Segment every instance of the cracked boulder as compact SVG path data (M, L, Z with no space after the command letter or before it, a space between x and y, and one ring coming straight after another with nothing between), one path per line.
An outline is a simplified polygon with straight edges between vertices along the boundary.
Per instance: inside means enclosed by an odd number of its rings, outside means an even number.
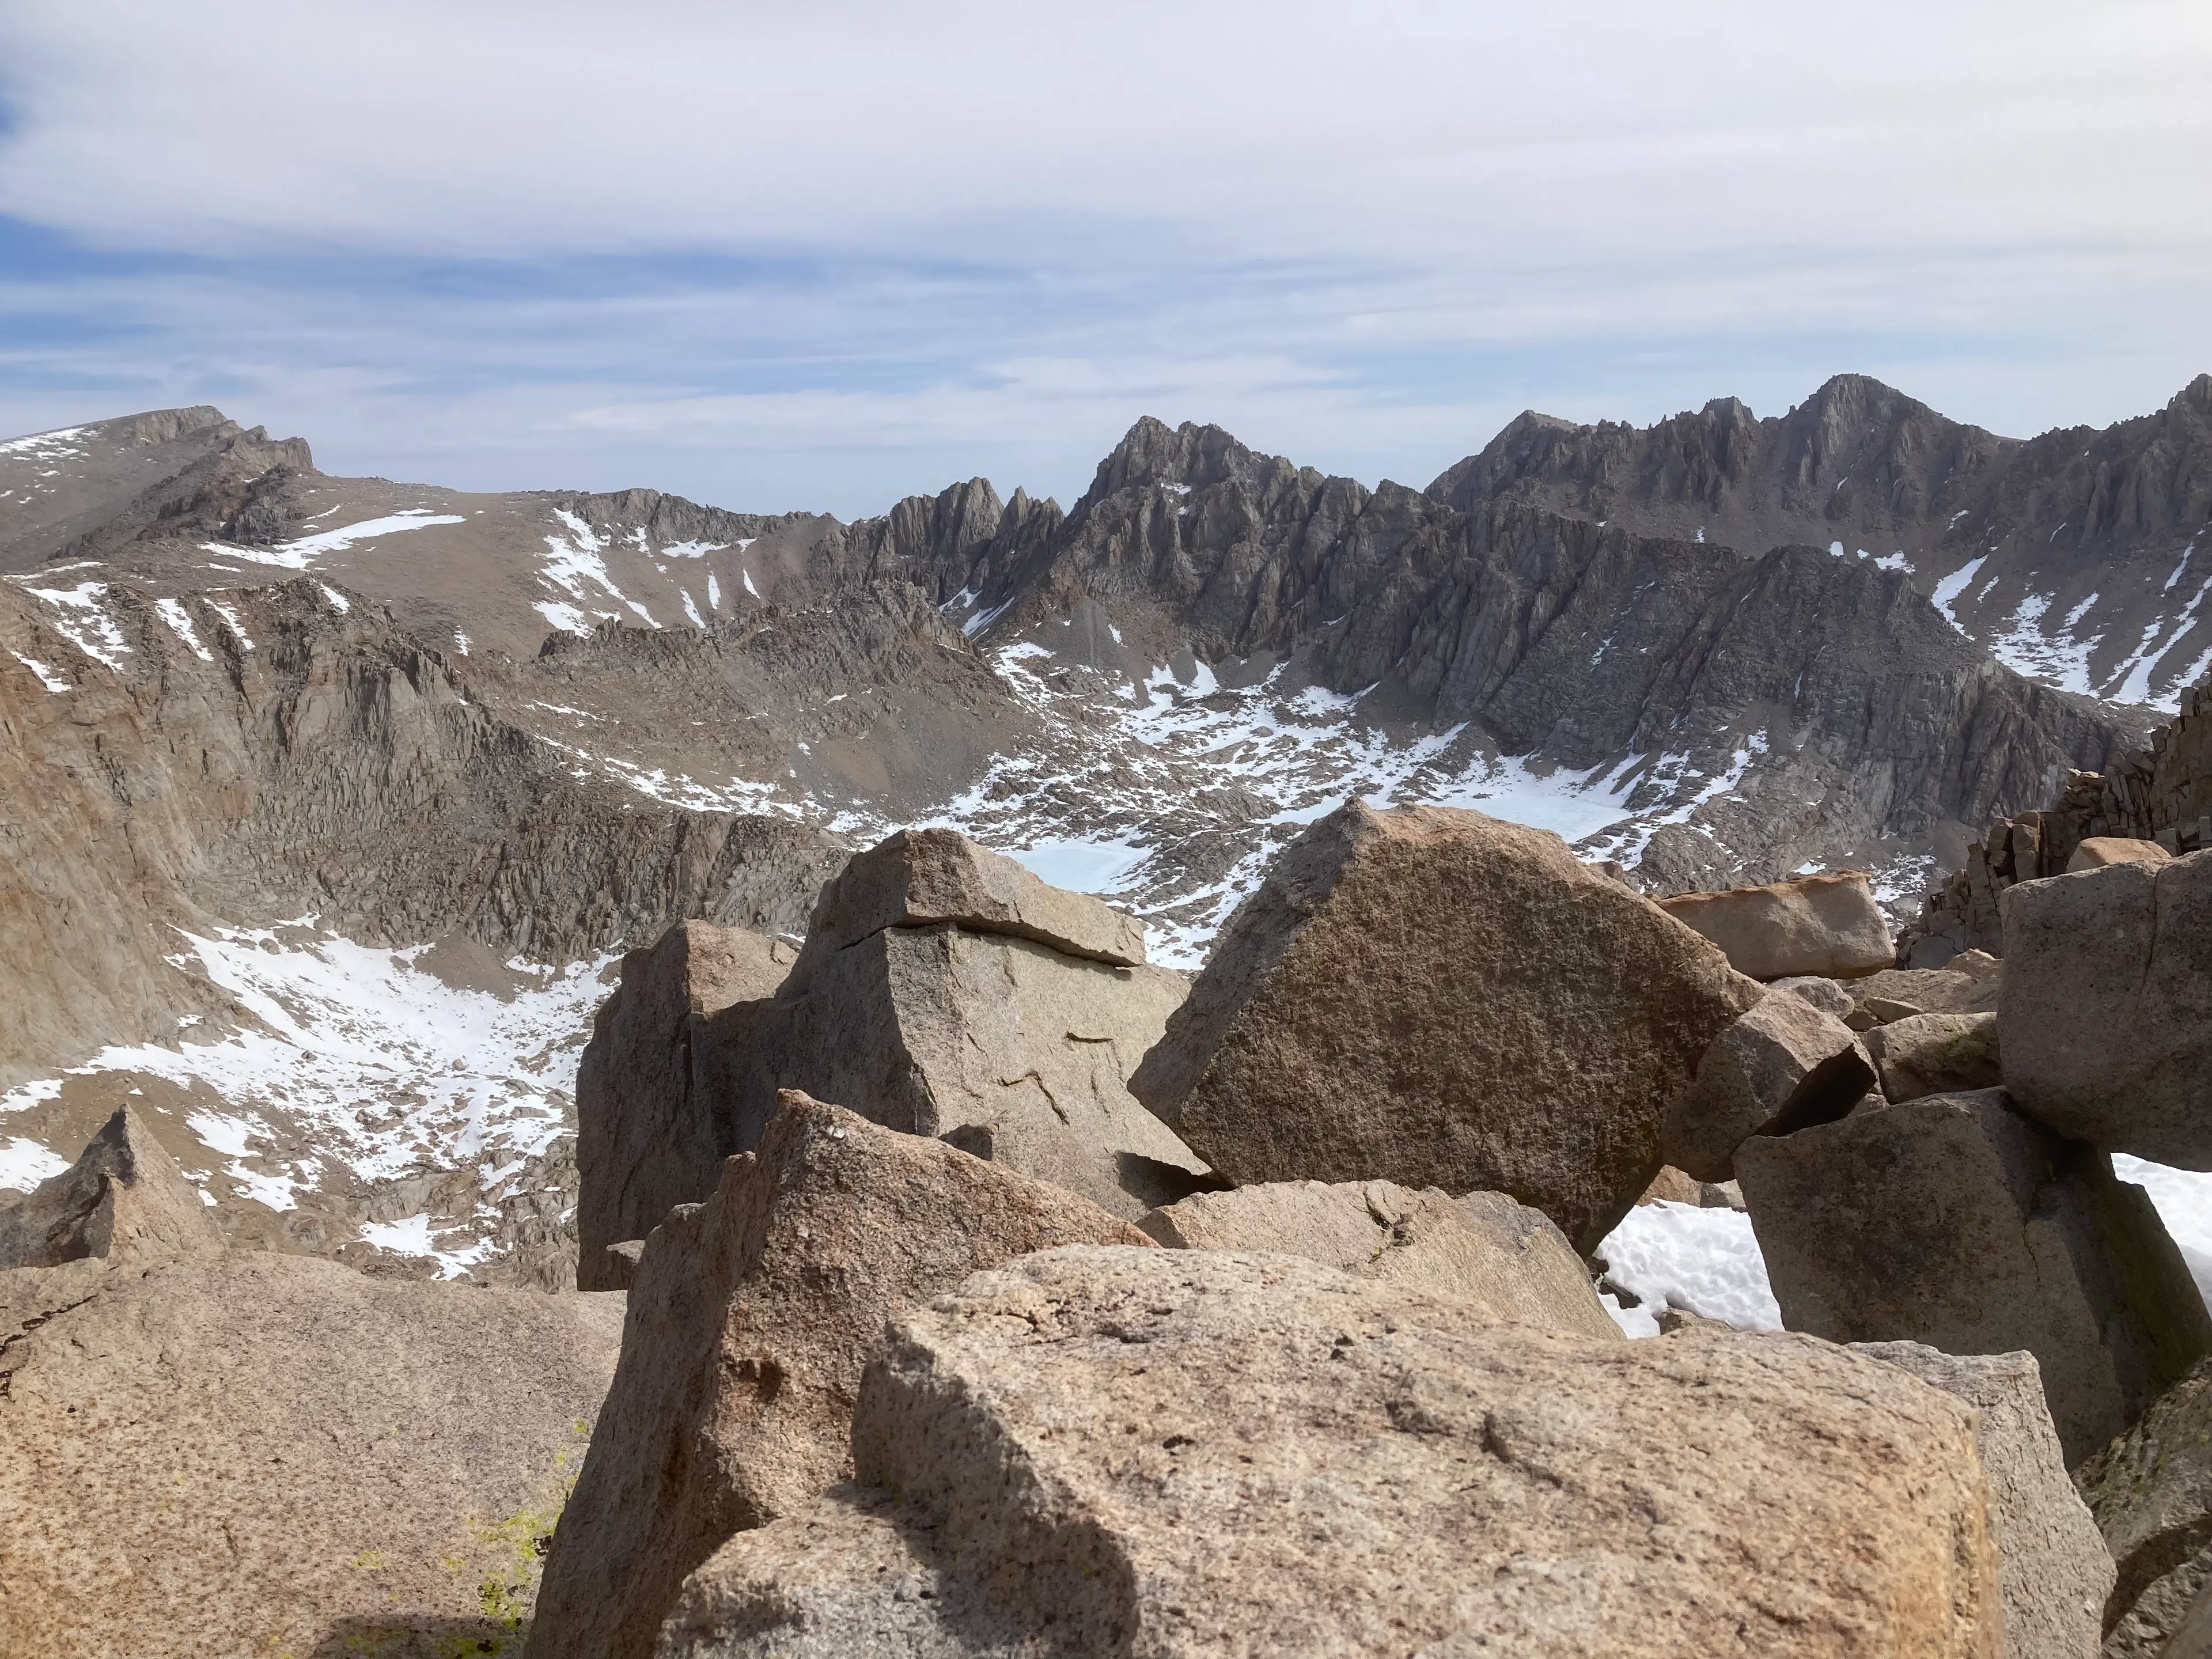
M1667 1163L1703 1182L1723 1182L1734 1179L1733 1154L1752 1135L1784 1133L1847 1115L1875 1085L1875 1070L1855 1034L1839 1020L1798 995L1769 994L1720 1032L1701 1058L1692 1083L1668 1114L1663 1150Z
M2184 1169L2212 1170L2212 850L2164 862L2127 861L2007 887L2000 900L2008 952L1997 1012L2006 1086L2025 1109L2063 1134Z
M1143 1235L1073 1194L980 1160L942 1142L888 1131L842 1109L789 1092L756 1152L729 1161L711 1199L677 1208L646 1241L630 1291L622 1357L604 1418L550 1551L529 1651L534 1659L643 1659L684 1577L731 1534L790 1512L850 1472L850 1420L865 1360L888 1321L957 1286L970 1273L1037 1249L1073 1243L1148 1244Z
M896 1654L1001 1659L1113 1652L1171 1656L1565 1655L1996 1656L2002 1618L1970 1408L1896 1369L1801 1336L1713 1333L1692 1341L1607 1341L1468 1318L1465 1305L1281 1255L1071 1248L1022 1258L907 1315L887 1334L863 1381L853 1431L857 1483L726 1545L690 1577L660 1637L663 1659Z
M1546 1212L1579 1250L1595 1248L1660 1169L1662 1121L1711 1040L1762 994L1710 945L1640 896L1577 862L1558 836L1461 810L1415 806L1377 811L1355 801L1307 829L1230 920L1203 974L1130 1084L1133 1092L1231 1182L1388 1181L1413 1188L1499 1191Z
M2027 1351L2036 1357L2053 1422L2071 1466L2106 1445L2212 1346L2212 1323L2180 1254L2142 1188L2116 1181L2106 1157L2084 1144L2063 1139L2014 1109L2002 1090L1986 1090L1862 1109L1838 1121L1745 1142L1736 1153L1738 1176L1784 1325L1838 1342L1911 1340L1960 1355Z
M1170 1249L1273 1252L1299 1255L1348 1273L1467 1303L1490 1316L1607 1340L1620 1338L1620 1328L1605 1311L1582 1261L1547 1217L1498 1193L1474 1193L1455 1200L1437 1188L1413 1191L1383 1181L1331 1185L1310 1182L1275 1183L1197 1194L1150 1213L1138 1224L1146 1233Z
M647 1002L662 1051L679 1056L651 1075L633 1072L621 1089L579 1089L583 1261L613 1282L606 1247L647 1235L675 1204L703 1200L715 1188L723 1159L757 1146L787 1088L836 1102L889 1128L949 1139L966 1151L1076 1192L1128 1220L1210 1183L1206 1164L1130 1096L1126 1081L1188 989L1181 974L1141 962L1142 927L1091 897L1049 888L1017 865L945 831L906 832L857 857L823 891L808 939L776 993L696 1014L678 998ZM584 1075L621 1079L624 1040L603 1024L582 1061Z
M707 1126L693 1110L695 1036L702 1023L732 1004L772 996L787 976L795 953L789 945L764 934L690 920L670 927L653 946L626 954L617 989L600 1006L577 1076L579 1283L586 1291L623 1288L606 1252L611 1245L642 1236L675 1204L698 1197L696 1182L679 1175L689 1167L714 1165L718 1150Z

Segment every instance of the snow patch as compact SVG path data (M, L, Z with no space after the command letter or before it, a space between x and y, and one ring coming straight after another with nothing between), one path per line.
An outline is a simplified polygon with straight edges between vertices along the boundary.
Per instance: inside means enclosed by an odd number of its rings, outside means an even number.
M1010 854L1049 885L1091 894L1116 893L1124 890L1130 876L1151 854L1151 848L1128 841L1042 842L1028 848L1013 850Z
M16 660L36 675L49 692L58 694L68 692L73 689L72 684L42 662L24 656L11 650L9 653Z
M199 641L188 614L181 602L174 599L164 598L155 600L155 609L167 624L197 657L204 661L213 661L213 655Z
M107 584L86 581L69 589L28 588L25 591L62 613L55 621L55 628L87 655L93 657L112 670L120 670L129 649L115 621L101 603L108 592Z
M14 1189L27 1193L50 1178L72 1167L70 1163L39 1143L21 1136L0 1141L0 1189ZM0 446L0 453L8 447Z
M1954 612L1955 603L1985 563L1987 556L1981 556L1970 562L1937 583L1931 596L1933 605L1954 628L1963 634L1966 631L1959 623Z
M1784 1323L1747 1213L1731 1209L1661 1201L1633 1207L1597 1249L1608 1266L1607 1279L1638 1297L1639 1306L1625 1307L1610 1294L1603 1298L1612 1316L1632 1337L1657 1335L1656 1313L1669 1306L1749 1330L1780 1330Z
M559 969L511 962L520 986L512 999L448 986L417 963L427 947L372 949L296 922L279 929L217 928L204 935L184 933L177 964L216 985L258 1024L209 1042L110 1047L64 1076L133 1071L211 1091L226 1109L190 1113L186 1125L217 1155L234 1161L230 1176L270 1208L291 1207L295 1188L313 1188L325 1158L373 1182L422 1167L455 1168L492 1149L516 1158L540 1154L573 1121L573 1079L613 957ZM27 1083L0 1099L0 1111L17 1110L58 1093L61 1078ZM275 1149L289 1143L313 1148L286 1163Z

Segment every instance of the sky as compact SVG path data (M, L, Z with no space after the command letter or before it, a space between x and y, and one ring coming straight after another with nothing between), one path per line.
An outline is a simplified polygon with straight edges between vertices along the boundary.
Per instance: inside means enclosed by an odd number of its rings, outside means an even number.
M1137 416L1219 422L1255 447L1358 478L1423 484L1522 410L1644 423L1724 395L1778 415L1836 372L1871 373L1954 416L2014 435L2147 413L2212 364L2212 6L2200 0L1778 7L1713 3L947 3L369 0L345 8L143 0L0 0L0 434L201 401L312 444L323 469L483 489L655 487L742 510L866 514L975 474L1070 502Z

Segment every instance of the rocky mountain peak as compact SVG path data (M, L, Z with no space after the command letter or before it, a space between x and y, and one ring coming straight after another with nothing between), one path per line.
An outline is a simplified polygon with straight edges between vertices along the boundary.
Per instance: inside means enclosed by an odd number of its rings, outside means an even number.
M1091 488L1070 516L1079 521L1098 502L1126 489L1152 486L1190 492L1228 482L1249 483L1274 471L1297 477L1303 471L1284 458L1260 455L1219 426L1184 422L1174 428L1150 416L1141 417L1100 465Z

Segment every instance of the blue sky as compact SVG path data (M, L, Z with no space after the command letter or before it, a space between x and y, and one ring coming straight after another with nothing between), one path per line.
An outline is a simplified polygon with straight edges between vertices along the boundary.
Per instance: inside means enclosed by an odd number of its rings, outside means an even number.
M973 473L1071 500L1137 415L1219 422L1254 445L1363 478L1425 483L1521 410L1644 422L1728 394L1777 413L1837 371L1875 373L1954 416L2015 434L2145 412L2211 364L2212 7L2191 3L1872 5L1816 13L1739 5L1118 5L1109 12L1000 4L600 5L405 0L338 9L0 0L0 429L15 433L189 401L311 440L325 468L491 489L649 484L736 507L865 513Z

